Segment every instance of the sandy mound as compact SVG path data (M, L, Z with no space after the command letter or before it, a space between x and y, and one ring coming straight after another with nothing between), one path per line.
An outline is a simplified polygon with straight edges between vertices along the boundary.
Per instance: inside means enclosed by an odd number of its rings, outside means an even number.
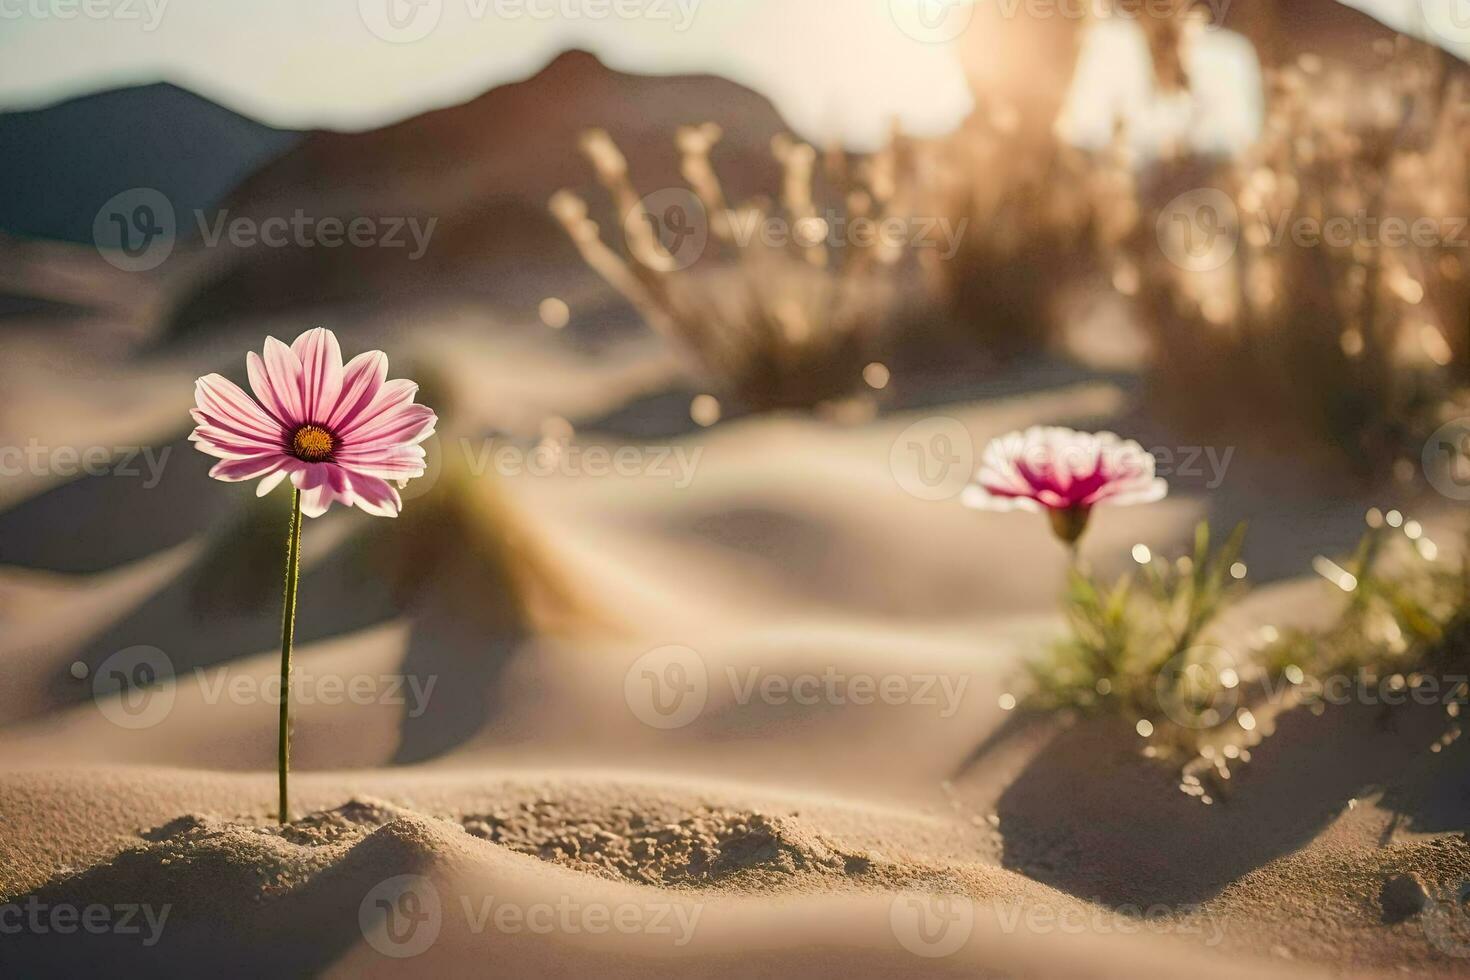
M511 812L500 810L464 820L465 829L474 836L559 864L640 883L674 886L708 885L750 881L790 884L798 875L859 873L871 865L865 854L839 852L790 820L775 819L754 811L733 811L704 808L693 814L675 818L668 814L645 814L623 806L602 816L562 812L554 800L540 800Z
M910 818L880 808L788 797L741 808L731 800L762 796L733 786L615 781L570 775L548 780L467 775L300 778L302 801L349 797L278 828L263 814L270 781L252 776L206 778L181 772L135 770L127 774L137 808L99 805L89 826L75 826L55 800L118 800L117 784L93 774L4 776L5 806L9 843L34 856L26 840L53 839L50 868L7 863L1 884L9 906L52 926L29 930L0 946L0 962L11 976L89 970L103 962L120 975L196 975L201 961L225 976L318 972L388 974L395 967L454 970L488 955L513 975L545 976L596 970L602 975L782 976L794 971L820 976L965 975L984 969L1048 976L1170 976L1179 963L1195 964L1202 976L1241 976L1186 942L1162 935L1122 935L1109 913L992 866L954 859L970 833L956 825ZM1016 913L1073 910L1086 928L1059 932L1038 946ZM206 798L245 816L191 811L130 832L126 827ZM99 931L57 928L50 910L69 908L98 916ZM423 946L403 945L400 910L433 927ZM595 928L605 911L632 924L623 931ZM542 914L563 916L554 930L532 928ZM376 784L382 796L350 795L362 781ZM946 915L961 925L956 941L947 941Z

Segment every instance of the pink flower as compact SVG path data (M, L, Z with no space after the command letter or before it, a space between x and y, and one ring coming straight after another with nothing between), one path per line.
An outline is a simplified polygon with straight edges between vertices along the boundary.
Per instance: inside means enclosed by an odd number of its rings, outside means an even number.
M398 492L386 481L393 480L400 486L425 472L425 450L418 444L433 434L437 419L432 409L413 403L418 385L403 379L387 380L387 356L379 350L361 353L344 366L338 342L332 331L320 327L303 333L290 347L272 337L266 339L263 357L251 351L247 356L248 379L255 399L220 374L207 375L196 380L196 409L190 412L197 425L190 439L200 451L220 459L209 475L226 482L260 479L256 494L264 496L288 477L301 494L301 513L313 517L323 514L334 501L380 516L396 517L402 506Z
M1039 426L993 439L985 449L973 483L965 489L961 502L972 508L1003 511L1018 509L1048 512L1059 538L1074 543L1084 529L1092 507L1099 504L1122 505L1157 501L1167 494L1167 482L1155 475L1155 459L1136 442L1121 440L1114 432L1084 433L1065 428Z

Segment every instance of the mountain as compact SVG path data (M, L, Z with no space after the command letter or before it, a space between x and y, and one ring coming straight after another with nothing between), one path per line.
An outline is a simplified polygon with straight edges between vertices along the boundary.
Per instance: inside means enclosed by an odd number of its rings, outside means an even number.
M216 264L222 270L176 310L172 326L177 333L223 316L267 312L310 304L466 291L488 295L550 270L582 267L576 252L546 208L549 197L564 186L580 191L596 206L604 198L577 143L585 129L607 129L627 155L633 181L642 193L683 185L674 139L677 126L714 121L726 132L713 157L735 200L779 189L779 174L770 149L771 137L788 129L770 101L735 83L712 76L643 76L613 71L588 52L563 53L530 79L492 89L471 101L363 133L315 132L245 181L222 203L219 218L257 221L303 214L308 220L370 218L382 233L397 224L404 247L322 247L292 242L282 247L227 247L234 253ZM420 256L409 227L425 228L433 227ZM605 228L616 219L609 208L592 212Z
M104 203L122 191L143 187L159 190L180 214L215 205L248 174L297 143L300 135L266 126L174 85L161 83L95 93L41 109L0 114L0 231L19 236L92 244L94 219Z

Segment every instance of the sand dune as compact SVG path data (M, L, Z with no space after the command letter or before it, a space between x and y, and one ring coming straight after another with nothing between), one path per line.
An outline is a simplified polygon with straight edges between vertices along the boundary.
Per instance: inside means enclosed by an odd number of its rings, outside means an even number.
M738 198L780 182L767 143L782 123L766 100L720 79L626 76L574 51L523 83L369 134L314 133L238 188L226 204L244 215L441 213L445 224L424 264L405 268L398 253L180 248L160 271L123 276L92 248L0 241L5 307L0 446L41 449L0 490L0 975L398 975L840 977L931 975L1079 978L1469 976L1470 740L1442 743L1443 708L1287 707L1261 720L1274 729L1206 803L1181 791L1179 765L1148 757L1135 719L1015 710L1029 661L1061 633L1068 555L1038 514L971 512L956 500L988 439L1038 423L1115 430L1174 460L1167 500L1095 514L1081 560L1104 578L1135 569L1134 545L1171 558L1188 550L1197 521L1251 525L1242 557L1253 591L1218 622L1218 642L1240 644L1263 627L1320 626L1336 618L1344 596L1310 572L1313 557L1351 549L1370 506L1401 507L1453 558L1462 514L1443 497L1382 498L1313 477L1297 459L1193 440L1148 413L1140 342L1117 343L1125 302L1086 321L1093 358L1021 357L1000 374L972 337L958 344L940 328L885 364L885 383L811 413L747 414L731 403L711 428L694 421L691 400L709 385L586 270L544 208L552 190L593 180L573 146L585 125L604 124L634 153L633 171L650 189L677 181L673 127L719 117ZM405 513L390 522L339 508L306 526L296 626L292 822L274 824L281 555L288 502L215 482L187 439L193 379L216 370L242 381L241 351L322 323L350 350L383 348L440 416L427 474L407 487ZM563 329L541 323L533 311L549 295L571 304Z
M6 573L9 773L0 777L0 893L21 907L130 904L172 909L157 947L130 938L29 935L2 954L20 968L107 961L169 974L195 969L202 957L229 974L267 967L384 974L399 963L365 934L357 913L370 893L419 908L393 889L433 888L440 909L436 937L414 968L455 972L488 958L520 975L971 975L977 969L1045 976L1310 975L1313 969L1368 975L1409 963L1427 975L1457 970L1418 920L1385 922L1378 890L1397 873L1451 888L1470 861L1463 834L1464 744L1431 757L1433 718L1405 715L1388 734L1370 711L1287 715L1227 799L1213 808L1181 795L1169 768L1141 759L1134 734L1103 721L1030 720L1000 710L1022 660L1057 627L1053 604L1036 582L1061 582L1064 557L1030 515L982 515L905 493L890 453L901 434L933 413L906 412L851 426L784 416L738 420L672 442L701 453L687 486L672 476L484 475L462 485L454 458L498 414L494 403L469 402L440 450L450 461L401 521L387 526L349 516L312 522L296 677L296 813L286 831L270 822L275 663L274 554L253 559L238 541L272 538L280 507L227 492L207 496L188 488L199 462L185 455L141 504L130 536L113 536L50 569ZM1118 511L1100 519L1089 548L1100 568L1121 569L1129 545L1179 549L1204 513L1254 507L1246 482L1229 477L1211 499L1186 491L1149 511ZM1105 383L1016 391L944 407L976 441L1035 419L1116 420L1127 394ZM671 645L692 650L707 678L706 698L696 718L666 731L641 717L628 682L649 653ZM147 725L123 728L92 680L117 653L140 643L167 653L175 678L167 710ZM499 926L480 913L565 907L698 919L684 944L646 922L630 934ZM1298 576L1264 585L1227 621L1241 628L1324 618L1331 592ZM913 686L904 704L840 697L812 707L758 685L895 677ZM456 525L457 541L517 528L508 566L493 551L465 566L432 546L434 525L413 524L413 507L426 514L484 513ZM123 500L113 477L36 492L2 518L17 532L87 493L96 507ZM428 593L363 578L363 555L414 543L438 585ZM1287 567L1296 541L1253 537L1246 553L1252 567ZM587 602L556 620L528 604L526 588L565 606L567 582ZM1274 498L1282 521L1319 519L1311 498ZM46 565L23 532L9 552L23 566ZM966 937L950 951L936 936L953 914ZM344 696L346 678L367 678L365 699Z

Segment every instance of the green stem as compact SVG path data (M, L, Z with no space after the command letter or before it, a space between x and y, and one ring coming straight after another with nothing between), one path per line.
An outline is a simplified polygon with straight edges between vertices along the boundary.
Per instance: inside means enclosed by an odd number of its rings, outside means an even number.
M300 489L292 489L292 512L289 525L283 609L278 757L279 821L283 826L288 820L288 780L290 745L290 695L291 653L294 635L295 612L299 577L301 526Z

